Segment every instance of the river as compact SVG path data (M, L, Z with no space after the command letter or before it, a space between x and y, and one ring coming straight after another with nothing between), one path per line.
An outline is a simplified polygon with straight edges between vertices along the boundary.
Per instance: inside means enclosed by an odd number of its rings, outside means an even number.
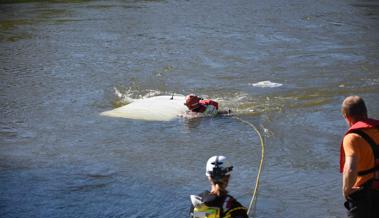
M34 1L21 0L18 4L3 0L0 7L0 217L129 217L133 218L174 217L187 217L190 204L189 196L210 188L204 173L206 160L211 156L223 154L229 157L235 166L229 190L243 205L248 206L255 181L261 156L261 147L257 134L247 125L231 117L221 117L194 119L179 118L169 122L154 122L104 117L99 114L123 103L114 95L114 88L133 98L172 93L183 94L194 93L219 100L222 108L229 108L239 117L256 125L265 138L265 157L256 206L252 215L259 218L304 217L338 218L346 216L341 191L341 176L338 171L339 143L347 126L340 113L340 103L347 95L361 95L366 101L370 116L379 118L378 92L379 88L379 1L339 0L334 1L224 0L211 1L189 0L129 0L85 1L78 0Z

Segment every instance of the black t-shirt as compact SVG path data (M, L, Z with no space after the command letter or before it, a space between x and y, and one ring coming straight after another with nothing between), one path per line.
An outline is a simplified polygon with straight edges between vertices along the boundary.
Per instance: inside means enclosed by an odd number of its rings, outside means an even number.
M221 217L223 217L228 214L230 214L230 216L228 217L235 218L248 218L247 213L247 209L241 205L238 201L228 194L219 196L211 194L209 191L204 191L198 195L202 200L206 206L211 207L215 207L220 208L221 213ZM194 209L194 205L191 205L190 213L192 213Z

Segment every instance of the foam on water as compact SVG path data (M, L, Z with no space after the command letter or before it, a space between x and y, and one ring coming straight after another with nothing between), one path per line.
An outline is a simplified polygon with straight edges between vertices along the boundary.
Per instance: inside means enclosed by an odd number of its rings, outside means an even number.
M270 81L259 81L261 82L254 83L250 83L248 84L255 87L268 88L274 88L282 86L284 84L272 82Z
M138 99L142 99L165 94L158 90L144 90L143 94L141 94L139 90L134 90L131 88L126 89L124 92L121 91L115 87L113 88L115 96L119 99L116 99L121 102L125 105L130 103Z

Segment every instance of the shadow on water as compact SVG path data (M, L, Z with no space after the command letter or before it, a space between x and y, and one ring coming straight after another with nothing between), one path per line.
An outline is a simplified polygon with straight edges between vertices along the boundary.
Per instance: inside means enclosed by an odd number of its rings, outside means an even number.
M40 2L55 3L84 3L94 1L92 0L0 0L0 4L8 4L27 3L36 3ZM130 0L125 2L129 3L148 2L164 2L164 0Z
M83 185L75 186L69 188L69 191L74 192L89 192L94 190L97 189L105 188L108 185L104 183L99 183L101 184L87 184Z
M14 42L23 39L27 39L32 38L32 35L26 32L20 33L15 33L14 30L21 26L29 25L33 23L29 20L23 19L17 19L15 20L0 20L0 42L5 41L10 42Z
M92 21L101 19L99 18L93 18L87 19L75 18L73 12L75 8L63 7L61 5L78 4L82 5L87 8L92 9L106 10L113 8L120 8L127 9L132 8L136 9L144 7L144 3L162 2L162 0L147 0L139 1L135 0L129 1L125 1L121 4L117 4L104 2L98 2L91 0L49 0L45 1L41 0L0 0L0 42L15 42L19 40L34 38L31 29L39 25L37 24L46 23L56 25L82 21ZM18 17L13 15L18 14ZM88 3L85 5L81 3Z
M367 16L371 17L373 19L378 19L379 11L379 1L358 1L357 3L353 3L352 6L359 8L361 8L364 10L364 14Z
M73 14L71 10L67 8L57 8L45 7L41 4L52 3L77 3L88 2L88 0L74 0L66 1L62 0L58 1L50 0L52 1L43 1L21 0L17 1L9 0L0 0L0 11L3 15L0 15L0 42L15 42L19 40L28 39L33 38L32 30L34 30L38 24L44 23L57 24L63 24L69 22L74 22L81 21L81 19L73 19L69 17ZM32 7L28 7L24 4L19 4L23 6L16 6L15 7L16 3L40 3L39 7L36 8ZM18 16L14 16L14 14L18 14Z
M12 7L7 7L6 9L2 8L3 15L0 18L0 42L15 42L19 40L25 39L29 39L33 38L32 30L34 30L39 23L46 22L54 22L54 20L60 17L64 17L68 13L68 9L41 9L37 10L24 8L22 16L17 16L9 15L15 13L16 9Z
M88 2L92 0L0 0L0 4L7 4L28 3L42 2L55 3L77 3Z

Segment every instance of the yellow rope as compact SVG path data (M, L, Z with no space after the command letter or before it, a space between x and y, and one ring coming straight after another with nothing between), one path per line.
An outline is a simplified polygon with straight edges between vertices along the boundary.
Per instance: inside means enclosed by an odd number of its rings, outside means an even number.
M249 215L253 206L255 206L256 203L257 193L259 185L260 177L263 166L264 156L264 141L262 136L257 128L251 123L236 116L234 116L234 118L248 125L254 129L258 135L260 139L261 147L262 151L261 152L261 158L259 166L256 180L254 190L252 194L252 198L249 205L247 212L248 216Z

